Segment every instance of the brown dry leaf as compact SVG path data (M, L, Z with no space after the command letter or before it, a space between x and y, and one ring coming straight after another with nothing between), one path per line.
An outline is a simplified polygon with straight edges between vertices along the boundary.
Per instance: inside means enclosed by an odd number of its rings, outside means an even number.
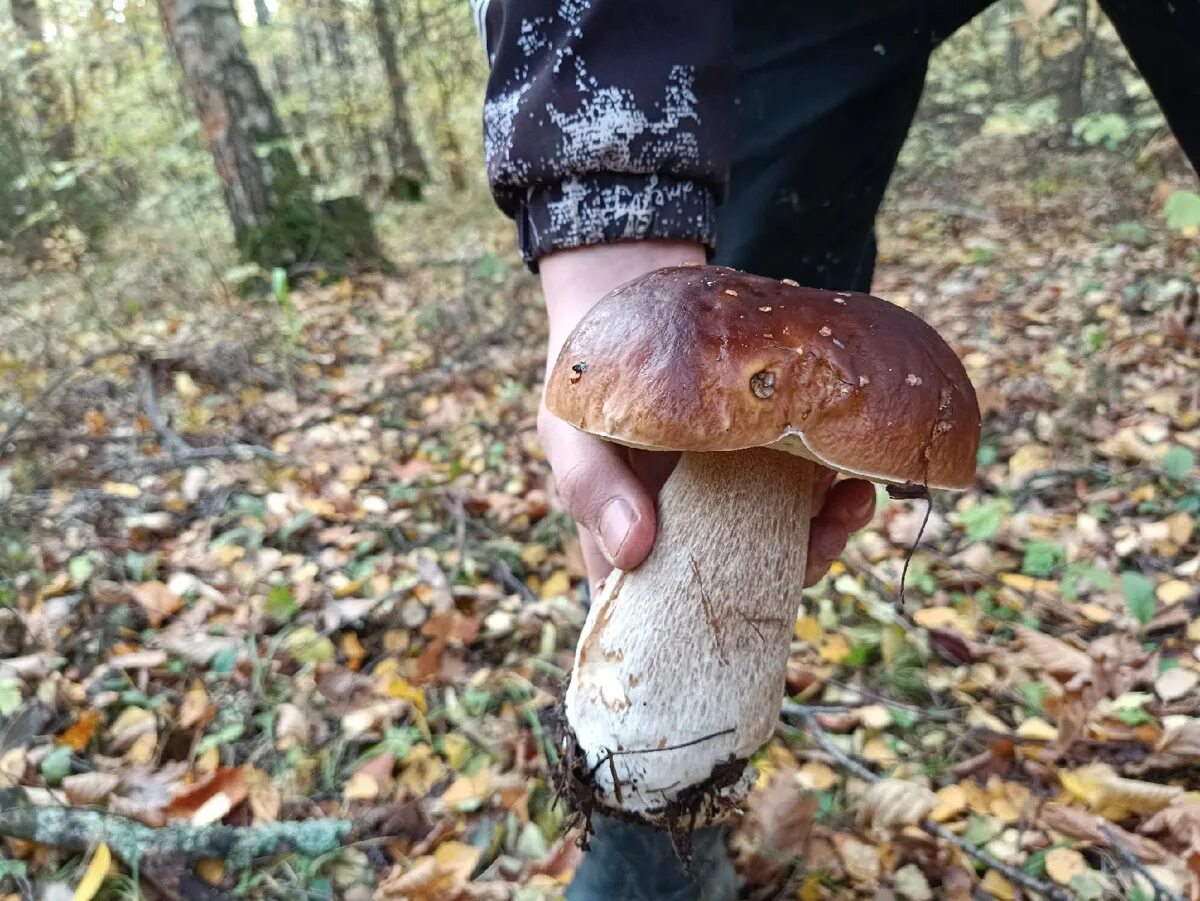
M178 719L180 728L186 730L195 727L204 728L216 714L216 706L211 703L202 681L196 679L185 694L180 706Z
M386 752L370 758L359 766L352 774L343 792L343 796L347 801L360 800L373 800L389 792L393 786L392 774L396 761L394 754Z
M282 793L270 774L251 766L242 767L248 788L248 801L254 825L275 822L279 819L282 806Z
M70 775L64 778L61 783L63 790L71 804L78 806L87 806L101 804L116 790L120 783L120 777L114 774L97 772Z
M1044 828L1053 830L1070 838L1106 847L1111 843L1104 829L1111 831L1125 847L1141 860L1147 863L1160 863L1168 859L1167 851L1156 842L1125 830L1093 813L1074 806L1052 803L1044 805L1039 813L1039 824Z
M151 627L158 628L166 617L171 616L178 612L183 606L183 598L171 591L167 585L159 581L152 581L130 585L130 591L134 600L143 610Z
M146 709L138 707L127 707L118 716L108 730L107 737L112 750L119 753L130 749L141 737L150 736L156 742L157 728L155 715Z
M879 851L877 847L850 835L839 833L834 836L833 841L838 857L847 873L854 882L872 887L878 882L881 866Z
M169 819L188 819L195 825L206 825L220 820L247 797L249 790L245 773L242 767L223 767L217 769L207 778L177 793L165 810Z
M768 857L799 858L804 856L819 803L818 797L810 791L797 772L776 772L765 788L754 790L748 801L747 833L756 840Z
M1200 802L1192 801L1187 803L1173 804L1163 809L1147 820L1139 830L1143 834L1165 834L1181 844L1191 847L1200 847Z
M904 780L887 778L872 784L864 794L859 806L858 819L860 827L868 827L876 831L885 832L906 825L913 825L918 823L937 807L939 799L937 794L925 786Z
M1015 890L1013 884L996 870L988 870L979 886L992 897L1004 901L1015 901Z
M1045 857L1045 863L1047 874L1057 883L1065 886L1070 884L1071 880L1089 869L1083 856L1079 851L1069 848L1057 847L1049 850Z
M1078 683L1089 678L1093 669L1093 661L1087 654L1056 638L1024 627L1018 627L1017 633L1021 640L1024 652L1037 669L1050 673L1072 683Z

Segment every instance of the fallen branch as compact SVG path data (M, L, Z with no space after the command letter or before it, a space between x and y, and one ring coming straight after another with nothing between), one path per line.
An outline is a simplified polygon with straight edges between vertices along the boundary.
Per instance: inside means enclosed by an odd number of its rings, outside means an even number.
M7 446L35 409L43 405L53 395L70 381L78 373L110 357L131 354L130 350L125 347L112 347L87 355L78 363L63 370L43 387L29 404L18 409L0 437L0 457L2 457Z
M1101 827L1101 831L1108 840L1111 847L1120 859L1123 865L1144 878L1154 891L1154 901L1186 901L1181 896L1171 890L1161 883L1123 841L1119 837L1114 830L1107 827Z
M159 403L154 386L151 366L144 360L139 370L139 392L142 409L164 448L168 450L175 457L185 455L193 450L171 426Z
M106 475L120 471L133 471L146 474L184 468L203 462L250 462L259 458L278 464L287 463L289 458L268 448L257 445L233 444L188 449L180 453L161 456L142 456L118 460L105 464L101 471Z
M157 862L165 865L203 859L222 859L237 867L246 868L254 859L290 852L316 857L344 846L354 833L354 825L347 820L318 819L273 823L248 827L175 825L152 828L125 817L93 811L60 807L30 806L22 791L11 790L0 791L0 835L77 852L86 852L103 840L116 856L132 867Z
M1053 901L1073 901L1073 895L1058 887L1030 876L1019 869L1003 862L986 850L966 841L940 824L927 819L917 824L925 832L947 842L988 867L997 871L1010 881ZM843 751L830 737L820 725L813 714L798 705L793 705L784 712L800 719L814 740L841 767L864 781L872 784L880 781L881 777Z

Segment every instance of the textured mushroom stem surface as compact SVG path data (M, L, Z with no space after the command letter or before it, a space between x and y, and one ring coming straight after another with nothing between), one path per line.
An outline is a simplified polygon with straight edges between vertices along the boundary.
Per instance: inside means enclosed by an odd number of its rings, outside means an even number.
M804 458L763 448L735 452L685 453L659 496L659 531L652 555L636 571L615 571L605 580L584 626L566 699L568 722L593 774L601 805L654 820L695 789L711 781L724 797L738 793L739 764L766 743L777 723L789 649L804 580L815 464Z

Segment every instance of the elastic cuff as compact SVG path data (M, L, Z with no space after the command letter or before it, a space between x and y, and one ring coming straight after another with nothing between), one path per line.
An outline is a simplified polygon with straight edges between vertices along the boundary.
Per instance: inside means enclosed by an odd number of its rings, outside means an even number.
M531 188L516 213L518 240L526 263L536 273L538 258L552 252L581 246L630 240L689 240L706 244L711 255L715 248L716 204L712 191L699 182L667 176L595 173L570 178L556 185Z

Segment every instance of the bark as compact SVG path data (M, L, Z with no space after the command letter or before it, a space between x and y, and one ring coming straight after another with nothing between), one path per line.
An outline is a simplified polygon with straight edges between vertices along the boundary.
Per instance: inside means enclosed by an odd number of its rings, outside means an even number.
M45 40L43 19L36 0L10 0L12 18L18 32L27 41L22 61L26 87L33 99L40 130L39 139L49 160L66 160L72 156L74 147L74 131L66 96L61 81L49 65L49 54Z
M366 208L350 210L356 201L344 197L335 210L331 202L317 203L285 142L285 133L274 105L248 55L232 0L157 0L166 35L179 62L210 147L239 248L245 257L270 267L301 262L339 263L348 257L376 255Z
M377 46L387 77L392 111L390 127L386 139L392 174L391 194L400 197L419 197L421 185L428 181L428 170L413 132L407 101L408 84L401 70L396 35L390 19L387 0L372 0L372 12Z
M1059 108L1062 121L1068 125L1083 116L1085 110L1084 91L1087 63L1093 39L1093 26L1090 20L1090 0L1076 0L1077 16L1076 24L1081 37L1080 44L1066 55L1063 61L1063 74L1059 92Z

